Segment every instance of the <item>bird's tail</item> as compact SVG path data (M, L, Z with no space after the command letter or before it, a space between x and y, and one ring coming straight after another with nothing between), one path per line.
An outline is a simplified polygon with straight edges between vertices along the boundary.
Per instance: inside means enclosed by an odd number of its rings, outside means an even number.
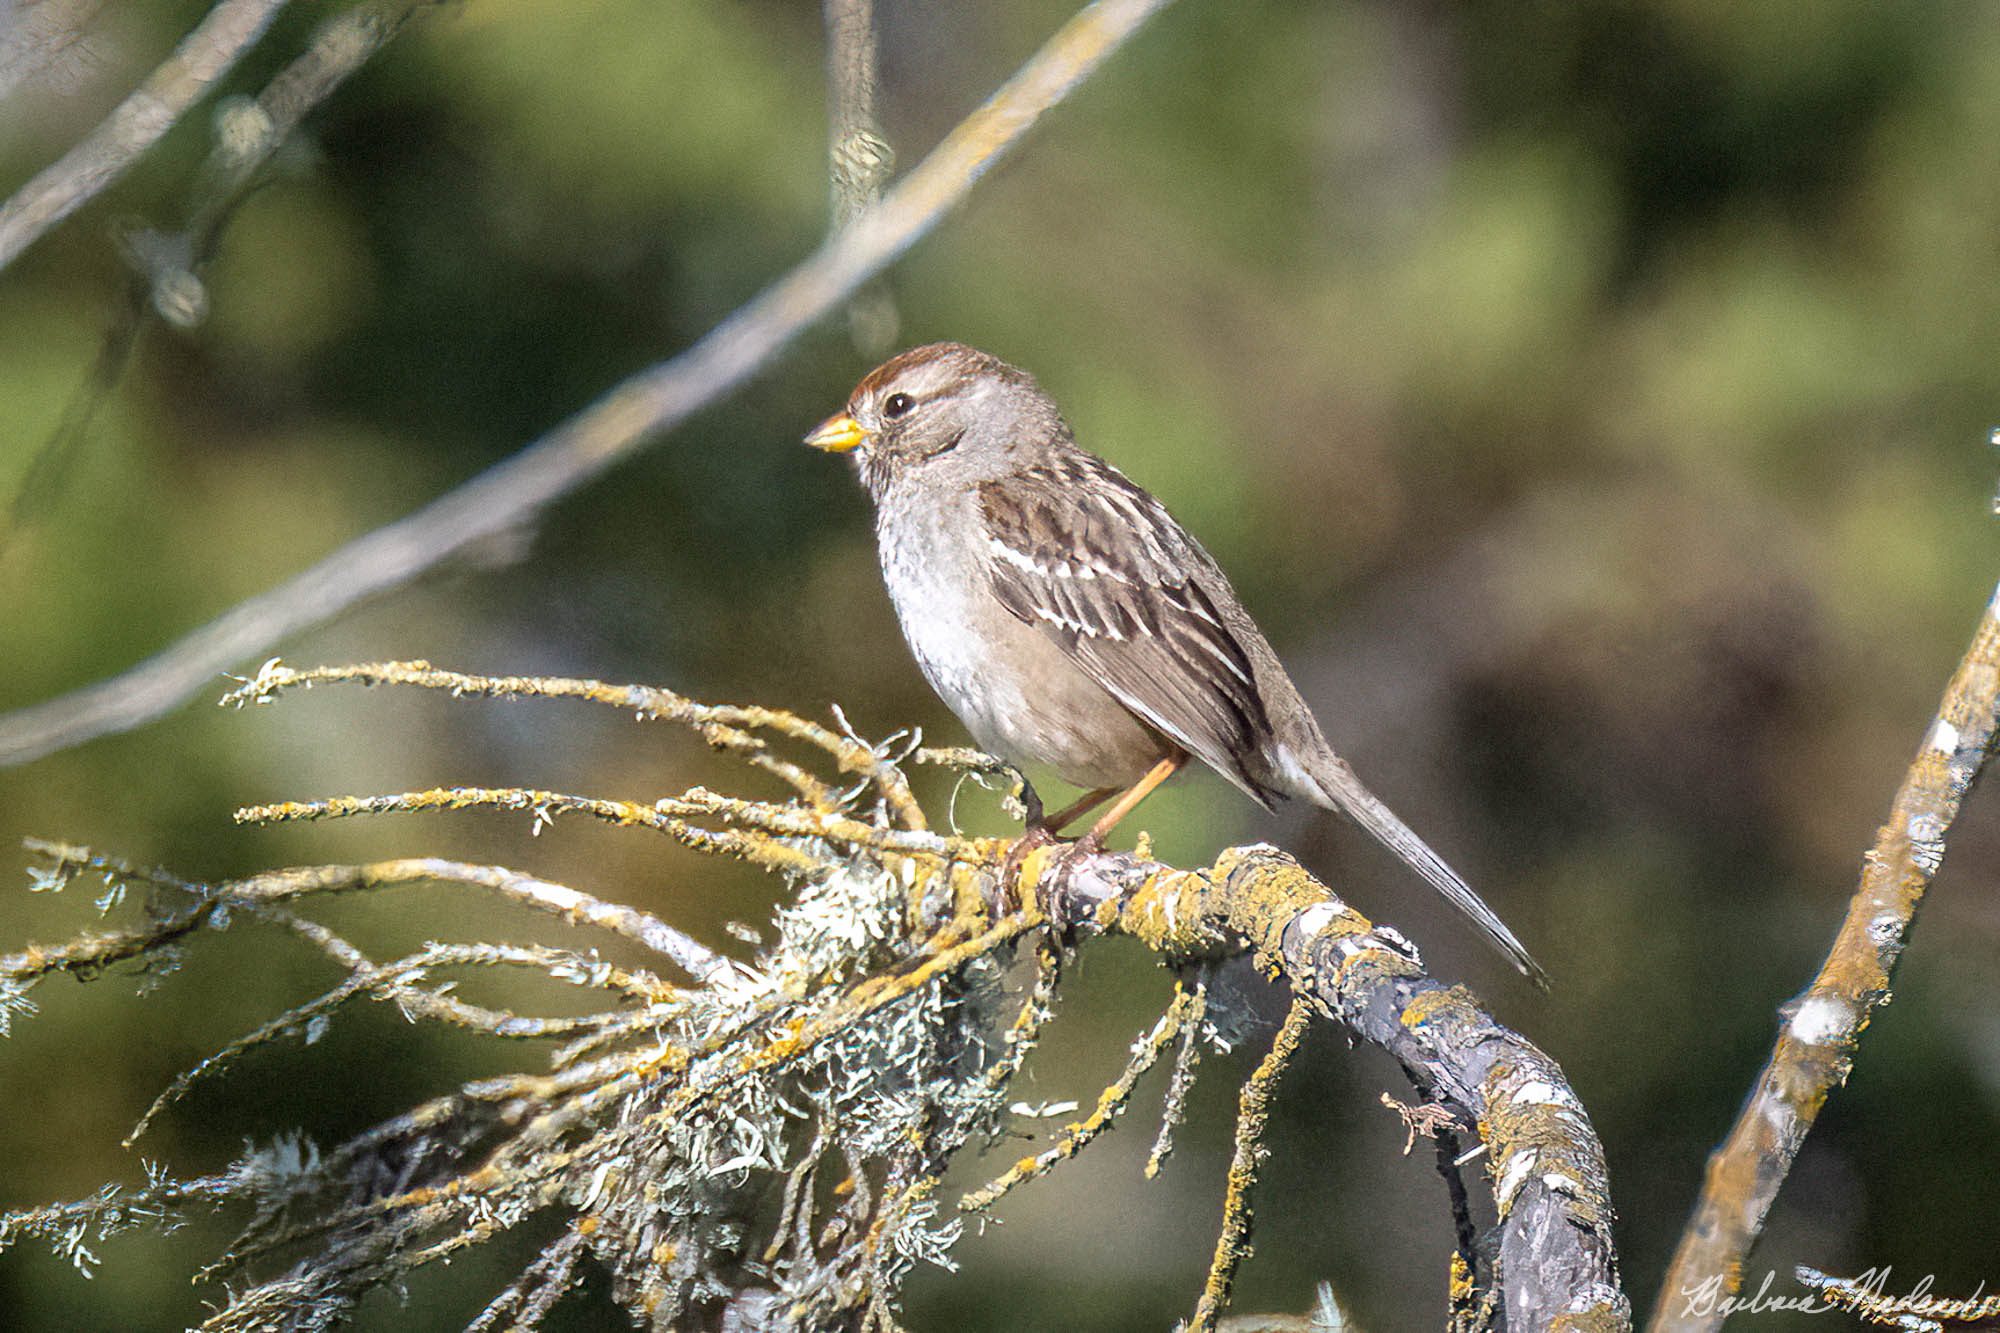
M1346 814L1402 860L1474 924L1485 938L1540 989L1548 990L1550 978L1498 916L1449 865L1363 785L1347 764L1326 751L1326 761L1312 766L1310 773L1314 785L1325 797L1323 804Z

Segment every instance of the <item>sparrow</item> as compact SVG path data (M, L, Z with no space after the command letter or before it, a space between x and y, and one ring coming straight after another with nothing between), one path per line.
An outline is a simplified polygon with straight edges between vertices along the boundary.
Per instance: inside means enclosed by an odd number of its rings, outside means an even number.
M1052 817L1031 803L1028 838L1047 841L1074 819L1110 802L1083 840L1095 847L1128 812L1192 758L1203 762L1269 810L1282 798L1299 799L1351 818L1437 890L1524 974L1545 988L1547 977L1510 930L1449 865L1371 793L1337 754L1215 559L1145 490L1077 442L1054 402L1029 374L973 347L943 341L902 352L861 379L845 406L805 437L812 447L849 455L873 506L881 571L904 635L926 680L982 747L1014 763L1044 764L1087 795Z

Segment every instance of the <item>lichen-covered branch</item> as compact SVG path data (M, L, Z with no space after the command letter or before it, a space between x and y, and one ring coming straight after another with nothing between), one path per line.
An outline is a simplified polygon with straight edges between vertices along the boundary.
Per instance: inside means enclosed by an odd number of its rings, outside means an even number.
M664 720L692 728L709 746L738 755L782 778L820 811L831 811L838 804L830 787L804 769L772 753L765 732L808 745L833 757L843 775L860 777L874 785L902 828L921 831L927 825L901 770L889 761L890 749L779 710L729 705L705 705L658 687L550 677L496 677L441 670L424 661L373 663L297 670L271 658L255 675L222 697L224 707L270 704L286 691L333 683L409 686L447 692L454 697L521 699L553 698L582 700L630 712L644 720Z
M205 688L219 674L264 654L278 641L404 583L485 540L523 526L541 511L743 383L800 333L829 313L927 233L1037 123L1170 0L1096 0L1068 22L1015 75L953 130L876 205L681 354L636 374L512 457L400 519L356 539L280 585L248 599L121 675L0 717L0 766L20 764L95 737L143 726Z
M1040 1154L1020 1159L994 1180L962 1197L958 1206L967 1212L990 1208L1020 1183L1043 1176L1088 1146L1121 1115L1141 1079L1150 1071L1168 1046L1174 1043L1198 1012L1200 1003L1192 989L1178 988L1173 1002L1149 1032L1133 1044L1130 1059L1118 1078L1101 1093L1088 1116L1066 1126L1058 1141Z
M650 1326L892 1329L901 1285L917 1263L950 1266L968 1214L1084 1152L1129 1106L1138 1084L1177 1043L1167 1125L1180 1113L1207 1011L1208 962L1246 953L1292 988L1294 1004L1273 1049L1243 1088L1229 1189L1195 1325L1215 1328L1250 1240L1250 1199L1276 1076L1316 1016L1394 1053L1435 1105L1425 1116L1480 1135L1499 1221L1484 1273L1457 1259L1447 1281L1464 1326L1623 1328L1600 1149L1554 1062L1486 1016L1467 993L1427 979L1407 942L1353 913L1281 853L1249 847L1193 872L1128 855L1044 847L1026 857L1014 892L997 891L1010 842L945 836L925 828L894 749L775 710L696 704L665 691L574 680L469 676L409 662L297 672L273 662L229 700L269 702L311 684L370 680L513 700L580 699L675 721L783 783L780 800L730 797L699 788L657 803L483 787L273 803L243 814L273 820L499 808L543 819L576 812L766 867L794 884L767 948L733 959L645 912L516 870L421 857L357 866L305 866L208 885L58 843L34 844L43 891L103 877L99 910L141 919L0 958L0 1014L28 1015L28 990L59 972L90 979L113 962L174 966L209 933L272 928L336 972L312 994L192 1065L160 1093L133 1138L199 1081L221 1079L277 1041L311 1042L358 1004L392 1003L408 1020L546 1055L516 1072L464 1084L328 1149L288 1139L218 1176L185 1181L152 1167L143 1185L0 1217L0 1246L37 1238L89 1268L99 1239L218 1207L245 1214L237 1238L201 1275L230 1285L206 1328L230 1331L336 1323L369 1291L541 1218L555 1236L485 1307L472 1326L533 1328L593 1269L609 1273L612 1299ZM985 1189L949 1197L946 1171L966 1150L1074 1108L1008 1101L1058 999L1065 957L1091 935L1116 931L1142 940L1182 973L1172 1002L1092 1109ZM437 941L379 961L311 915L320 897L422 882L496 897L561 919L647 961L617 964L588 947ZM532 973L598 1001L584 1014L542 1018L457 994L456 980L498 967ZM647 968L656 958L693 978L671 986Z
M1251 1196L1265 1151L1262 1141L1277 1079L1296 1052L1312 1013L1306 996L1296 995L1272 1046L1240 1090L1238 1116L1232 1159L1228 1172L1223 1221L1206 1279L1188 1333L1210 1333L1229 1301L1236 1272L1248 1252L1247 1245L1252 1222Z
M1226 851L1208 871L1185 871L1113 852L1069 860L1033 852L1022 871L1051 916L1091 929L1131 935L1170 959L1189 960L1246 952L1322 1014L1395 1056L1432 1101L1459 1110L1462 1124L1480 1140L1500 1223L1493 1282L1509 1328L1622 1329L1630 1326L1629 1304L1619 1283L1604 1155L1582 1105L1553 1060L1487 1014L1468 990L1427 977L1410 943L1391 928L1373 926L1277 849L1259 846Z
M1657 1333L1695 1333L1720 1327L1725 1302L1691 1296L1731 1297L1741 1289L1745 1260L1805 1138L1831 1091L1846 1080L1862 1033L1876 1008L1888 1001L1891 975L1924 894L1944 857L1946 835L2000 736L2000 589L1995 589L1968 650L1948 684L1936 714L1862 868L1861 879L1827 957L1805 993L1789 1005L1774 1048L1727 1139L1709 1159L1702 1192L1662 1285L1651 1327Z

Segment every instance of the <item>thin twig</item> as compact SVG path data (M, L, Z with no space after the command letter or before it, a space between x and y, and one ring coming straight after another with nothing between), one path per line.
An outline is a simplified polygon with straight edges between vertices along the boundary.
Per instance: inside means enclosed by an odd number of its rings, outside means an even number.
M811 873L830 864L811 852L751 838L747 830L705 830L689 826L688 818L716 818L783 839L818 839L943 862L979 855L973 841L916 831L882 829L848 817L822 814L802 807L728 798L699 788L648 804L611 798L587 797L541 789L465 787L275 803L241 808L233 814L238 823L280 823L396 813L441 813L485 808L529 813L539 826L562 814L583 814L615 825L650 827L710 851L723 851L794 873Z
M501 1319L509 1331L535 1328L553 1305L569 1288L571 1273L584 1252L585 1234L574 1223L558 1240L552 1243L466 1327L466 1333L483 1333L501 1327Z
M564 886L496 866L481 866L435 858L407 858L357 865L323 865L275 870L207 887L96 855L87 849L33 840L30 848L59 860L50 876L61 876L67 867L87 867L128 880L135 879L179 889L191 895L187 903L140 928L87 935L58 946L35 947L0 958L0 979L32 982L57 972L89 974L148 953L203 926L217 908L239 906L249 909L272 907L308 896L422 882L464 883L488 888L527 906L624 935L666 957L701 980L712 981L731 970L727 959L640 909L604 902ZM640 982L649 1000L666 998L658 982Z
M817 809L830 813L839 807L823 782L797 765L770 754L765 739L752 733L766 731L816 747L835 759L843 773L862 775L871 781L903 828L917 830L927 826L904 775L877 747L784 710L752 706L702 704L660 687L559 677L478 675L437 668L425 661L381 662L298 669L273 658L219 701L223 707L270 704L289 691L333 683L402 685L448 692L454 697L573 699L602 704L649 719L669 720L688 727L715 748L740 755L784 780Z
M247 599L160 653L118 676L0 717L0 767L16 765L100 736L143 726L184 701L222 672L369 597L394 589L470 547L526 523L545 508L743 383L803 330L831 311L928 232L1042 116L1095 70L1169 0L1097 0L1062 27L1016 75L960 124L877 205L682 354L629 378L522 451L403 518L363 535L277 587Z
M0 208L0 271L50 228L116 180L222 77L264 32L283 7L286 0L220 0L177 49L82 142L22 186Z
M1191 1091L1201 1054L1202 1032L1206 1015L1208 983L1205 977L1195 981L1191 988L1193 1003L1181 1034L1161 1112L1160 1125L1144 1168L1144 1175L1148 1180L1157 1177L1174 1150L1176 1130L1185 1118L1187 1097Z
M601 1025L606 1015L561 1020L531 1019L467 1004L443 993L423 990L410 984L431 970L444 967L514 965L550 972L560 968L572 976L590 969L594 964L571 951L535 946L465 945L432 945L408 957L377 965L318 923L294 917L281 922L315 942L351 969L347 979L327 992L272 1019L182 1071L148 1107L122 1144L131 1148L163 1110L181 1099L197 1082L211 1078L248 1051L301 1031L310 1039L329 1015L349 1000L368 993L397 1004L409 1019L428 1018L496 1036L522 1038L566 1035L581 1027Z
M1201 1295L1187 1333L1210 1333L1229 1299L1237 1268L1249 1252L1248 1238L1252 1222L1251 1194L1265 1153L1264 1138L1276 1083L1297 1050L1310 1020L1309 1000L1303 995L1295 996L1273 1044L1240 1090L1238 1116L1224 1207L1224 1219Z
M1455 1328L1486 1327L1476 1316L1482 1304L1491 1305L1493 1294L1490 1284L1481 1283L1476 1228L1471 1209L1469 1194L1462 1174L1460 1140L1448 1121L1432 1133L1437 1171L1445 1183L1453 1221L1454 1245L1450 1291Z
M1874 844L1864 861L1861 879L1827 957L1805 994L1789 1006L1774 1048L1726 1141L1709 1159L1703 1189L1660 1290L1650 1328L1656 1333L1691 1333L1719 1328L1728 1304L1721 1300L1690 1300L1697 1293L1733 1296L1741 1289L1746 1259L1798 1152L1831 1091L1846 1080L1863 1030L1877 1007L1889 1000L1891 976L1926 890L1944 858L1946 834L2000 737L2000 589L1996 589Z
M710 982L731 970L731 961L645 910L604 900L560 884L500 866L474 864L435 858L412 858L388 864L397 872L413 878L483 886L539 911L561 916L572 924L589 924L624 936L668 959L698 981Z
M1178 985L1172 1002L1150 1031L1134 1042L1126 1066L1117 1079L1100 1093L1089 1115L1065 1127L1062 1138L1042 1153L1021 1159L989 1183L961 1197L958 1207L966 1212L985 1210L1021 1183L1045 1175L1057 1165L1074 1156L1104 1132L1124 1110L1140 1079L1154 1066L1167 1047L1174 1042L1200 1003L1193 989Z

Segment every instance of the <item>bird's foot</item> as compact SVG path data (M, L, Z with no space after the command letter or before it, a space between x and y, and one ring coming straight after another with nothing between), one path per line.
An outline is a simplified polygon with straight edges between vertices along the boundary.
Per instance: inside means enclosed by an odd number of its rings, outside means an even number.
M1093 828L1081 836L1071 840L1071 845L1065 855L1074 857L1094 855L1103 851L1105 847L1105 833Z
M1030 821L1024 832L1010 847L999 869L992 899L987 904L997 917L1010 914L1020 906L1019 878L1027 857L1036 850L1062 841L1059 835L1046 823L1037 818Z
M1064 840L1067 844L1053 860L1053 870L1048 889L1041 895L1044 909L1059 935L1067 939L1076 922L1072 915L1080 905L1071 889L1071 880L1079 859L1092 857L1104 850L1104 835L1094 828L1079 837Z

